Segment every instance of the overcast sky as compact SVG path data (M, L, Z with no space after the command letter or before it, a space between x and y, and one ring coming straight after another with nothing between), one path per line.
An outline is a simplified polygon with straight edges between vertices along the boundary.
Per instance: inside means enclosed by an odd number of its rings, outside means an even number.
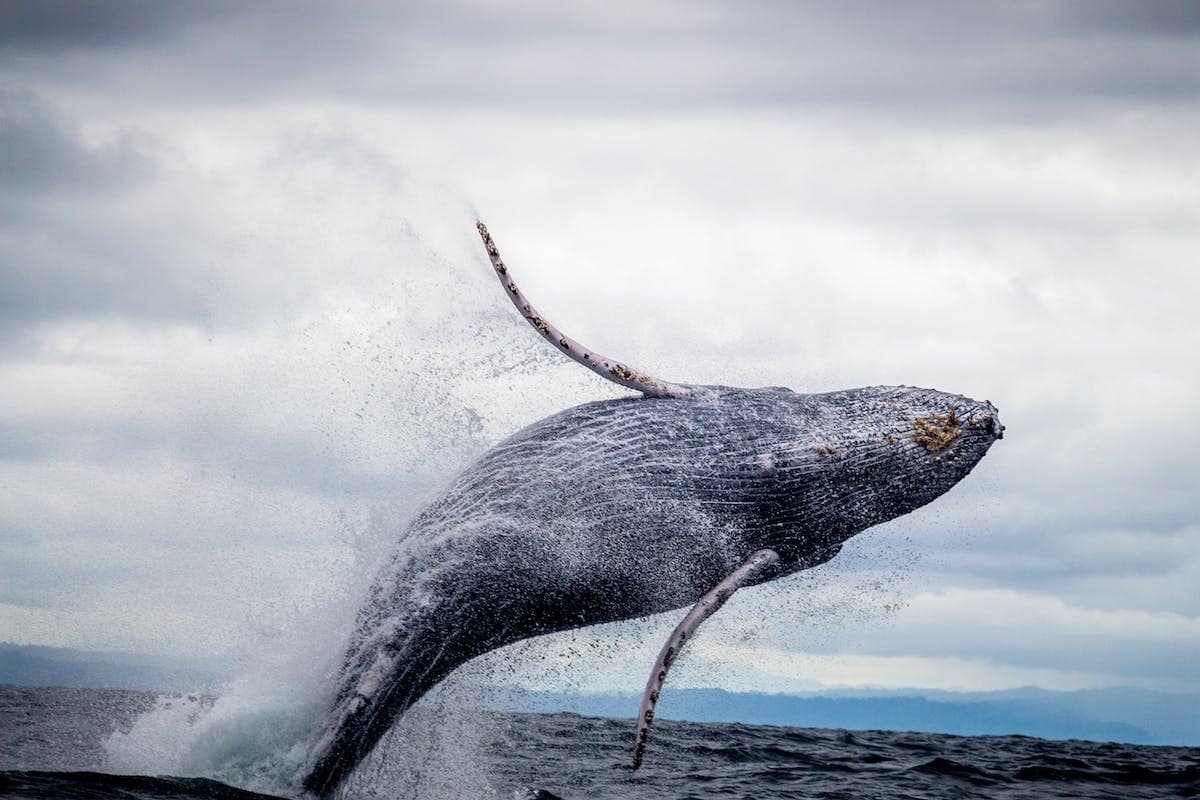
M573 337L671 380L824 390L874 384L919 384L994 402L1009 432L965 482L929 508L861 535L830 565L736 597L679 665L679 684L779 690L819 685L972 688L1132 685L1200 689L1200 434L1195 419L1200 386L1200 11L1193 2L959 3L754 3L392 4L8 2L0 6L0 641L221 658L345 626L357 596L406 515L441 481L499 439L546 414L621 390L558 358L516 315L495 284L472 227L480 214L538 307ZM522 645L496 658L519 662L517 682L608 689L640 684L675 615Z

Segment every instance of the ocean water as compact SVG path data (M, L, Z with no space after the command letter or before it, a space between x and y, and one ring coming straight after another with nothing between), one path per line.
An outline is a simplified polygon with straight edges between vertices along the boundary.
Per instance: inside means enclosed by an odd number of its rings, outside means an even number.
M629 770L633 722L571 715L465 713L425 707L383 749L346 790L345 797L487 797L520 800L642 798L647 800L697 798L843 798L847 800L928 798L1200 798L1200 749L1051 741L1019 736L966 737L919 733L867 732L660 721L644 768L634 775ZM0 796L18 798L228 799L288 795L284 786L265 796L213 779L222 775L150 776L112 775L112 742L133 730L143 716L177 709L186 718L199 719L212 704L196 696L159 696L138 692L0 686ZM443 732L421 737L422 729Z

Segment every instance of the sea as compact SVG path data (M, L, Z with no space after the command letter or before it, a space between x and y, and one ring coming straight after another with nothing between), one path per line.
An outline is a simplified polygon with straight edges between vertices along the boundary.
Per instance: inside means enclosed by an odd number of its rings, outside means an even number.
M634 721L585 717L573 714L528 714L466 711L435 707L415 709L415 718L380 748L384 753L364 766L340 795L346 798L501 798L505 800L745 798L802 798L908 800L943 798L1200 798L1200 748L1047 740L1021 736L966 736L876 731L854 731L658 720L645 767L633 774L629 768ZM109 690L0 686L0 797L147 800L231 800L298 795L279 774L265 778L263 771L239 773L215 766L178 775L128 774L128 752L133 733L148 719L171 714L193 725L213 706L212 697ZM224 752L263 747L261 737L242 733Z

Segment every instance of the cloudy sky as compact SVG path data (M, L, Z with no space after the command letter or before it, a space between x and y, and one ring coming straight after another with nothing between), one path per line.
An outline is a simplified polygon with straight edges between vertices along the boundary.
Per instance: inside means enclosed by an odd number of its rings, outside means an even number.
M222 659L344 628L361 587L407 514L447 476L503 436L559 408L622 392L551 353L502 298L472 229L480 214L538 306L575 338L673 380L823 390L873 384L919 384L993 401L1009 431L969 479L933 506L857 537L833 564L736 597L679 667L680 684L783 690L825 685L957 688L1139 686L1200 689L1200 433L1193 421L1200 388L1200 13L1193 2L914 3L897 15L889 3L385 4L41 2L0 5L0 641ZM537 641L501 654L530 685L565 680L581 689L638 686L675 616Z

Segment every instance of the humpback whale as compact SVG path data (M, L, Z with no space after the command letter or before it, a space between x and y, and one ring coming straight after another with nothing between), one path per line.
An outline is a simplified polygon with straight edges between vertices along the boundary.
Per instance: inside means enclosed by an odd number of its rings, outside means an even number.
M561 353L640 395L582 404L536 422L496 445L458 476L401 531L394 553L381 568L356 619L326 725L311 748L303 787L318 797L332 793L396 719L453 670L476 656L529 637L574 628L691 607L651 666L633 745L634 770L645 756L653 712L669 668L697 627L739 589L824 563L854 534L927 504L965 478L1004 430L991 403L929 389L886 385L806 395L778 387L753 389L679 384L660 380L583 346L543 318L518 287L485 225L476 224L493 270L520 314Z

